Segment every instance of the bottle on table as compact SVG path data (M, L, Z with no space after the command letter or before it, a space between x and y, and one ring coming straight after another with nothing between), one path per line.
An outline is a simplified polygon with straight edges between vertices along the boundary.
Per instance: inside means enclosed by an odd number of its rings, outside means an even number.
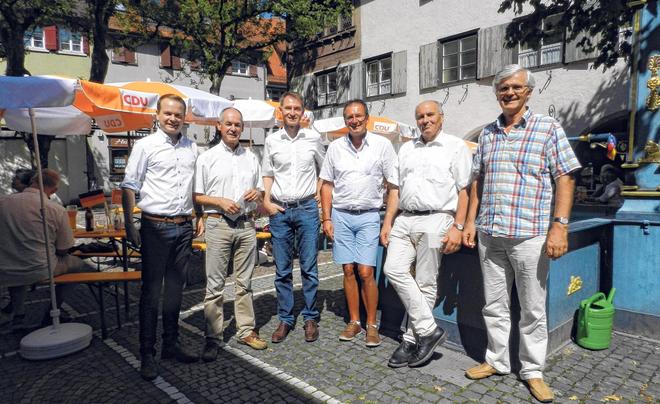
M92 211L91 208L86 208L85 215L85 227L86 231L94 231L94 216Z

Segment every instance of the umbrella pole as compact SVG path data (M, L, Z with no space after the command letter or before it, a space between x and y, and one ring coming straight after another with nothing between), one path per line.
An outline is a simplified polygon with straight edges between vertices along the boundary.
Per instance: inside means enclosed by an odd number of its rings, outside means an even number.
M33 108L29 108L29 113L33 138L36 163L40 198L40 210L42 217L42 221L46 255L49 277L49 284L51 299L51 309L50 313L53 320L53 325L56 329L60 325L59 318L60 313L57 307L54 278L53 264L51 261L49 239L47 227L47 220L45 208L44 189L40 155L38 144L36 124L34 112Z

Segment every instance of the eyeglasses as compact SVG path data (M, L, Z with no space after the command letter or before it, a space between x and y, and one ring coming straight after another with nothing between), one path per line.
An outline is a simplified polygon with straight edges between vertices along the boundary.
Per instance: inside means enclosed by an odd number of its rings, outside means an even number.
M497 89L497 93L500 94L505 94L509 92L510 90L514 92L517 96L523 93L524 91L528 89L528 86L525 86L515 85L513 86L506 86L500 87Z

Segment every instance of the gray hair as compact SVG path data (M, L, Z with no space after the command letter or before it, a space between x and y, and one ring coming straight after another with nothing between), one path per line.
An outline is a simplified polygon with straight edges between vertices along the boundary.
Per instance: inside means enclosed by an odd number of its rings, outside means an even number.
M511 64L506 66L496 73L492 83L493 91L497 93L497 88L500 83L505 79L519 72L524 71L527 76L527 81L526 85L531 91L535 86L535 81L534 77L531 72L531 71L517 64Z
M431 100L426 100L422 101L418 104L417 105L415 109L421 105L429 102L435 104L440 115L444 115L444 113L442 107L442 103L436 100Z

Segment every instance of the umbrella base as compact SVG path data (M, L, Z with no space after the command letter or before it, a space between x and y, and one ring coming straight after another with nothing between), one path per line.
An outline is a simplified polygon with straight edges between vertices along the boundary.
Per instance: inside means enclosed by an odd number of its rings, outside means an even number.
M74 323L63 323L56 327L51 325L37 330L25 336L20 343L20 355L24 358L30 360L39 360L56 358L70 354L84 349L90 345L92 337L92 329L88 324Z

